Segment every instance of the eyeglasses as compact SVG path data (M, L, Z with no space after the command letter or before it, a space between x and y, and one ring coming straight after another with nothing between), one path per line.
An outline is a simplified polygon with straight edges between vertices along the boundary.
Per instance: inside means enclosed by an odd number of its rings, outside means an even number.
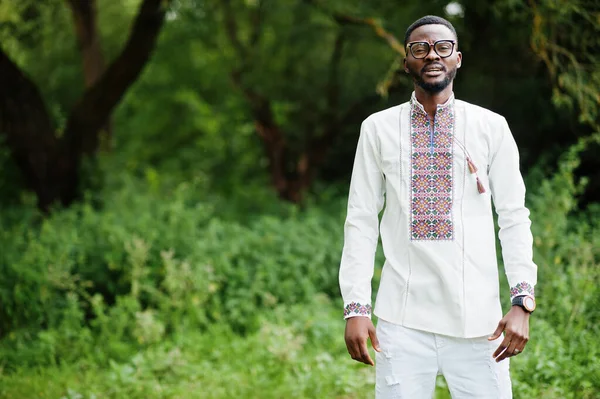
M427 42L415 42L407 44L407 46L414 58L419 59L424 59L430 53L431 45ZM450 56L453 52L455 44L455 40L441 40L434 42L433 47L436 54L442 58L446 58Z

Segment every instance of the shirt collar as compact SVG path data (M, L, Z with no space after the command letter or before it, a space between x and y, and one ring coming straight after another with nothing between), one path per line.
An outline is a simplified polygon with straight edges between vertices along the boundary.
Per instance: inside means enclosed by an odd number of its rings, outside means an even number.
M452 92L450 96L446 102L442 104L438 104L437 107L437 111L435 112L446 109L453 105L454 101L454 93ZM411 95L411 104L417 109L426 114L426 112L424 109L423 105L417 100L416 95L414 90Z

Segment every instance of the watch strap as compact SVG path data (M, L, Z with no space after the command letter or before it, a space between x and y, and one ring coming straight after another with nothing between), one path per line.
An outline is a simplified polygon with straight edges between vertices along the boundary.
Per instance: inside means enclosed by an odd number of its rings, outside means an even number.
M518 306L522 308L524 310L529 313L533 313L533 310L531 311L526 308L523 303L525 297L527 297L527 295L521 295L514 298L513 298L512 302L512 306Z

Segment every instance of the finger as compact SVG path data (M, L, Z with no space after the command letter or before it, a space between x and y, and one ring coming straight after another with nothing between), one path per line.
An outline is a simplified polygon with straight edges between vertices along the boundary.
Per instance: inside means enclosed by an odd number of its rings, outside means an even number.
M512 356L515 356L523 352L525 347L526 346L528 341L528 337L526 336L517 339L514 351L513 352Z
M524 347L522 346L516 348L515 349L512 356L516 356L520 354L524 351Z
M498 363L502 361L508 357L508 350L506 350L494 360Z
M508 347L495 358L496 362L500 362L506 358L511 356L511 353L510 355L509 351ZM510 344L509 345L510 347Z
M371 326L371 327L369 330L369 335L371 342L372 345L375 351L380 352L381 352L380 345L379 347L379 342L377 336L375 327Z
M496 358L496 362L500 362L507 358L511 357L515 355L514 350L515 349L511 349L511 345L509 345L509 347L502 353Z
M509 337L505 337L501 344L500 344L496 350L493 354L493 358L497 358L500 355L507 349L510 344L510 339Z
M374 363L369 354L365 338L360 344L360 349L361 361L366 364L373 366L374 366Z
M506 323L505 321L501 320L498 325L497 328L492 335L493 336L488 337L488 341L492 341L498 338L504 330Z
M360 351L359 347L357 343L354 339L350 339L348 340L347 341L347 348L350 355L353 360L361 361L360 360Z
M503 360L506 358L511 357L515 355L515 349L519 347L520 345L520 340L518 339L513 339L510 343L505 351L499 356L497 360L498 362Z

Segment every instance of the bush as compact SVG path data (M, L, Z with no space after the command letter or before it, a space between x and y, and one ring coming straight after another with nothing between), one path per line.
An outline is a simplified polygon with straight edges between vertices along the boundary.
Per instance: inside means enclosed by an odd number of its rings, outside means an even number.
M337 272L340 253L343 212L328 214L315 207L304 211L288 205L282 205L274 198L252 206L271 210L249 215L245 211L251 206L243 204L240 211L232 204L220 207L226 200L203 195L203 184L179 184L170 189L168 183L151 183L160 178L152 173L152 180L125 179L118 189L107 190L100 208L94 208L90 199L43 219L30 207L19 210L30 217L6 217L1 238L5 248L0 255L3 272L0 277L0 327L8 346L30 346L46 353L43 358L20 356L6 363L12 365L21 362L52 362L74 353L66 343L71 334L62 334L76 324L90 332L100 341L109 343L101 360L128 355L118 343L130 341L143 346L155 342L165 334L187 328L204 328L213 322L225 323L238 333L257 329L260 309L272 308L280 304L307 303L321 291L338 298ZM78 353L90 353L82 342ZM30 340L38 340L39 345L29 345ZM54 337L49 331L61 331Z
M68 364L61 367L50 367L35 371L24 368L4 377L0 371L0 398L61 398L65 399L120 398L132 399L185 398L327 398L342 397L365 398L373 397L374 369L357 363L351 360L341 339L344 323L339 314L339 307L322 294L310 300L310 312L306 311L306 304L291 305L278 305L259 314L261 328L243 337L233 332L227 324L215 323L205 331L186 330L138 351L127 359L113 360L100 367L95 363Z
M4 336L0 344L0 369L83 362L93 367L125 364L123 374L138 354L193 331L210 333L219 325L241 340L267 334L272 352L295 365L292 358L299 355L307 340L318 346L320 341L281 327L305 323L297 311L308 316L322 305L314 300L324 293L334 301L330 309L341 308L337 279L346 198L315 204L303 210L281 203L265 190L245 188L242 203L213 194L207 195L203 182L172 184L156 173L148 173L144 179L128 178L109 184L99 199L89 200L43 219L31 207L21 206L16 213L2 213L0 290L0 327ZM578 165L578 152L585 146L581 143L563 157L554 176L529 185L535 244L534 253L539 269L539 282L536 288L539 307L532 319L532 339L525 352L513 361L516 392L529 397L560 398L594 398L600 390L600 368L596 360L600 351L596 338L600 333L600 254L598 206L579 211L576 199L586 181L576 181L573 173ZM264 315L284 315L293 308L294 317L269 325ZM277 379L277 362L264 371ZM212 352L211 342L201 342L202 350ZM501 290L506 304L508 290ZM324 342L321 352L330 353ZM318 329L313 334L331 334ZM91 202L105 205L96 208Z
M593 137L582 140L563 155L553 176L540 181L529 199L533 222L535 260L538 265L538 284L536 288L536 297L539 307L532 317L531 340L523 356L526 361L515 361L516 374L521 372L528 376L527 380L518 382L516 390L526 389L532 396L566 398L595 398L600 392L600 367L597 361L600 351L597 339L600 333L600 221L593 205L587 210L579 210L577 198L583 191L587 179L575 180L574 173L579 165L579 153L584 150L589 142L598 138Z

